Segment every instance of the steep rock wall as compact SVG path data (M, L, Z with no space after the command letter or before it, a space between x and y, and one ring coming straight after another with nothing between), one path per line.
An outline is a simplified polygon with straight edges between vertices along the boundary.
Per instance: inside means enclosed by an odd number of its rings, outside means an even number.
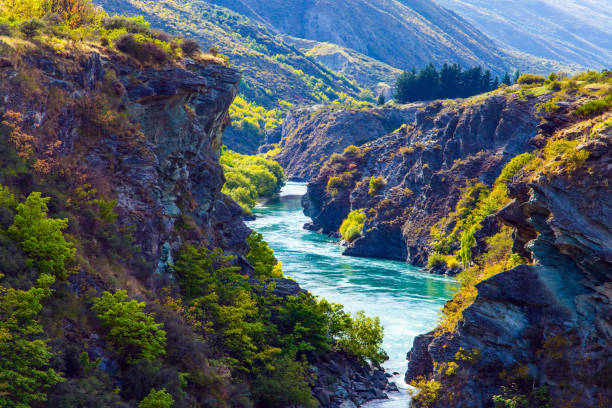
M478 296L472 305L463 312L463 317L453 335L436 336L432 333L417 337L411 352L407 381L422 375L431 375L442 384L443 392L435 406L444 407L493 407L492 396L500 393L513 382L517 392L528 393L544 387L553 406L585 407L590 406L607 406L612 400L610 381L612 354L612 290L612 193L608 185L611 177L612 134L608 132L592 138L582 147L591 153L586 165L574 173L551 176L540 175L531 180L518 180L508 188L514 200L496 214L504 223L513 227L515 246L520 246L530 253L534 261L532 265L521 265L477 284ZM479 357L461 363L453 377L441 375L434 370L434 364L454 362L460 349L471 351L478 350Z
M416 109L414 121L407 121L399 131L388 134L363 145L359 154L348 153L325 166L309 184L307 193L303 201L305 212L314 221L311 227L327 233L337 231L342 221L352 209L370 209L361 237L352 242L345 251L346 255L389 258L407 261L422 266L426 261L431 227L455 205L467 180L476 180L491 185L502 167L514 156L535 148L531 141L537 134L538 119L534 116L534 105L546 97L525 99L499 92L463 100L433 103ZM331 194L328 188L329 179L335 176L347 179L343 185ZM370 195L369 182L371 177L382 177L385 186Z

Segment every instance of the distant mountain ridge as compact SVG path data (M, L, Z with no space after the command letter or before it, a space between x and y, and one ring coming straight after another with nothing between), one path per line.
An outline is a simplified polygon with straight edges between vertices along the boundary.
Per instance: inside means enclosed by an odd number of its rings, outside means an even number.
M421 67L429 63L457 62L465 66L484 65L499 73L508 68L505 57L492 41L467 22L454 13L428 0L356 0L339 2L331 0L211 0L211 2L226 7L255 19L281 32L295 37L322 42L333 43L351 49L400 69L409 69L414 66Z
M567 63L579 64L590 68L599 69L610 68L612 64L612 2L599 0L436 0L439 4L456 12L498 43L500 46Z

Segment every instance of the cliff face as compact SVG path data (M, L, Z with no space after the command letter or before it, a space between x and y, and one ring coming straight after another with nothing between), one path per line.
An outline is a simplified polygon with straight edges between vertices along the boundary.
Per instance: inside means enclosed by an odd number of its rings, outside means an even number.
M389 258L407 261L420 266L426 262L431 227L455 207L461 192L469 180L477 180L489 185L494 181L502 167L514 156L532 149L531 139L536 135L538 122L534 114L534 107L542 98L523 99L515 95L497 92L461 101L437 102L416 109L413 121L407 120L399 130L362 145L359 152L345 152L343 156L332 158L310 182L303 202L306 214L314 220L311 228L329 232L337 231L342 221L351 210L365 208L368 215L361 237L352 242L345 251L346 255ZM369 191L371 177L381 177L381 185L374 191ZM333 177L340 180L338 187L330 191L330 181Z
M249 232L240 219L241 209L219 192L224 182L222 169L217 161L224 127L228 124L227 110L236 94L240 76L237 71L215 64L204 66L187 61L184 67L149 68L142 70L92 51L75 59L27 59L3 69L3 78L37 75L41 94L34 100L18 91L20 85L1 89L4 109L22 113L23 131L39 136L35 150L43 150L45 143L57 143L49 138L56 135L59 147L47 158L59 164L72 159L69 182L88 183L117 199L118 224L134 226L134 235L147 263L163 262L170 248L176 249L181 241L174 232L174 225L179 217L193 217L202 232L202 237L208 245L220 247L239 254L248 250L244 241ZM130 120L106 132L104 110L108 109L101 98L111 99ZM40 131L55 127L55 135ZM53 98L61 100L63 106L54 106Z
M418 337L409 356L410 361L407 380L415 379L420 375L431 375L442 384L442 393L432 406L447 407L493 407L492 395L499 395L508 399L518 395L533 402L540 392L541 403L571 407L608 406L612 400L610 381L612 354L612 290L612 193L608 184L611 177L612 131L593 128L593 122L570 129L566 136L591 135L577 148L591 152L586 163L569 173L551 174L549 164L532 176L517 177L508 189L513 200L496 215L500 220L513 228L514 246L530 253L534 261L532 265L520 265L477 284L478 295L474 303L463 312L463 318L452 335L435 336L431 334ZM458 368L449 376L434 368L456 361L456 353L463 349L465 354L477 351L470 359L457 360Z
M315 177L327 159L334 153L342 153L344 149L350 145L362 145L367 142L376 139L399 128L404 123L413 122L418 105L407 105L402 107L394 108L385 107L362 110L345 110L337 108L318 106L293 110L289 113L281 126L273 132L268 135L267 143L280 143L281 151L275 158L284 169L287 177L294 180L310 180Z

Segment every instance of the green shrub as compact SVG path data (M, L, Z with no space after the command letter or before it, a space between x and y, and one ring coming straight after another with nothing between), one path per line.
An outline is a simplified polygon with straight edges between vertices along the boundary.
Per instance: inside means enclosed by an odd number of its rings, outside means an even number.
M31 38L37 35L41 29L45 26L44 22L37 18L32 18L34 19L27 20L21 23L19 27L21 32L28 38Z
M44 331L36 318L42 308L41 301L50 296L51 292L50 286L54 283L55 278L47 274L41 274L36 285L28 290L19 290L0 286L0 357L0 406L8 408L25 408L37 403L46 401L46 391L52 386L62 381L62 377L52 369L48 368L52 354L46 342L38 337Z
M370 196L374 196L378 194L385 188L386 184L386 182L384 178L371 176L370 180L369 181L369 186L368 193Z
M125 29L128 33L149 35L151 34L150 23L145 20L143 16L119 16L115 16L109 17L102 20L102 26L108 30L116 30Z
M350 212L347 217L342 223L340 227L339 231L343 239L350 242L361 236L363 228L366 218L365 209L358 209Z
M166 338L166 333L163 329L163 324L156 323L153 314L143 312L147 304L133 300L127 300L127 291L118 289L114 294L104 291L101 297L93 299L93 309L103 326L107 329L109 341L118 353L127 357L129 362L140 359L154 361L157 357L165 354Z
M68 225L68 219L51 219L47 217L48 210L47 205L50 198L42 198L40 192L32 192L28 197L25 202L18 205L13 224L8 229L9 234L21 247L28 257L28 261L42 273L52 274L61 279L66 279L68 275L68 264L74 260L76 251L71 243L66 241L62 232Z
M148 395L138 404L138 408L172 408L174 404L174 400L172 396L168 393L167 393L165 388L158 391L153 388Z
M254 276L260 279L265 279L271 277L277 278L282 277L282 274L279 263L274 256L273 251L264 240L262 234L253 231L250 236L246 240L250 248L247 259L254 268Z
M340 348L363 359L366 359L373 363L381 363L389 358L381 347L383 339L383 327L380 323L379 317L372 318L366 316L363 311L358 311L352 318L350 323L338 337L337 342Z
M254 156L244 155L223 149L221 154L220 161L223 167L226 180L222 191L243 207L245 213L250 214L252 208L256 205L258 197L270 197L279 192L282 187L285 183L285 179L283 171L278 162L259 156Z
M253 383L253 396L257 406L273 408L282 408L290 406L298 406L306 408L314 408L320 406L313 397L307 376L308 365L307 361L297 361L290 355L284 355L274 359L255 375Z
M446 265L446 255L442 254L438 252L434 252L429 255L427 263L427 268L431 268L429 269L440 267Z
M528 74L523 74L518 78L517 83L521 85L533 86L534 85L541 85L545 83L546 82L546 78L542 76L538 75Z
M580 116L585 117L589 117L599 115L608 110L612 107L612 94L605 98L601 99L592 100L582 105L576 109L576 113Z

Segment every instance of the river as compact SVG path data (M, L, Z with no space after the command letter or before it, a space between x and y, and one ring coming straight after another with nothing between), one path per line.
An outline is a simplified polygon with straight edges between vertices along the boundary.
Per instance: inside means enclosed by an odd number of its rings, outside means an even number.
M306 191L306 184L290 182L282 189L279 200L272 200L253 209L257 219L247 223L252 229L261 233L283 265L284 274L294 279L305 289L332 302L343 304L348 312L363 310L370 316L379 316L384 327L384 348L390 359L382 365L389 373L398 372L392 379L400 389L400 393L389 393L390 399L368 403L367 407L404 408L409 406L409 398L403 376L406 369L406 355L416 335L429 331L435 327L441 307L451 297L456 284L452 279L425 273L414 267L402 262L342 256L342 249L334 238L302 229L303 224L311 220L302 213L300 198Z

